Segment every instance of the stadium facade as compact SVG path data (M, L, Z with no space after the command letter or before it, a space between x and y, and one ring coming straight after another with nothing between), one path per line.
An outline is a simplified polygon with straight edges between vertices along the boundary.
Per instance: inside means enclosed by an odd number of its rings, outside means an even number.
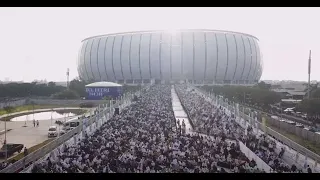
M257 38L251 35L237 32L213 30L180 30L176 31L144 31L110 34L91 37L83 40L79 53L77 65L79 76L82 80L95 82L100 81L109 81L119 83L138 83L181 82L185 81L202 84L253 84L259 81L262 74L263 66L262 56Z

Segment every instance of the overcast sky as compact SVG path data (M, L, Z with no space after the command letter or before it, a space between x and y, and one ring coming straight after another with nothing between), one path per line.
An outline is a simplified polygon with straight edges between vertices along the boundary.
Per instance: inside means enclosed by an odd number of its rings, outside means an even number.
M0 80L10 79L28 81L44 79L48 81L66 81L66 70L70 67L70 78L78 77L76 62L81 40L88 37L102 34L141 30L197 28L202 29L213 29L235 31L251 34L258 38L264 58L264 70L261 79L274 80L307 80L308 58L309 50L312 50L312 70L311 79L320 80L320 27L319 21L320 15L320 8L146 8L0 8Z

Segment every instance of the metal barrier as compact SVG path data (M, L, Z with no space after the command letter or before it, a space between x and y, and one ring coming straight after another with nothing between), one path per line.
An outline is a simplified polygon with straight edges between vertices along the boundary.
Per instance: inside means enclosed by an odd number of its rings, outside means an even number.
M288 138L269 127L263 125L263 124L249 116L243 113L239 108L239 104L233 103L232 101L231 105L223 100L223 99L218 97L217 100L215 95L202 90L196 87L195 87L197 90L206 95L214 102L218 105L220 105L224 107L230 111L235 113L235 115L242 118L248 122L254 127L264 132L270 136L275 138L276 140L281 142L296 151L294 155L294 157L290 157L293 162L298 162L300 156L300 162L302 161L301 158L306 160L309 158L315 162L311 163L313 164L313 169L316 169L318 164L317 162L320 162L320 156L317 154L304 147ZM320 169L317 169L318 172Z
M80 133L84 131L83 125L83 121L81 121L80 125L76 128L57 138L49 143L43 147L29 154L25 157L12 164L5 168L0 171L0 173L14 173L19 171L20 170L25 168L29 164L37 161L67 141L71 138ZM135 95L139 96L141 94L142 88L141 90L132 94L132 93L125 94L123 97L114 104L113 103L109 103L109 107L107 106L101 111L96 115L90 118L89 119L89 120L85 122L87 123L85 127L85 128L90 127L93 123L97 121L97 119L103 115L110 114L112 114L112 111L113 107L117 107L118 105L121 109L121 107L125 102L129 102L133 97ZM149 86L147 86L143 89L145 89L149 88Z
M241 141L237 140L235 140L239 142L240 150L250 159L255 159L253 160L257 163L257 167L260 169L262 169L267 173L269 173L273 171L273 169L267 164L243 143ZM183 104L182 102L179 95L178 91L176 91L179 99L181 103L182 106L187 114L190 121L192 122L191 116L190 115L188 111L184 106L184 102ZM210 98L211 99L207 99L212 103L215 103L216 105L219 103L223 103L225 106L226 104L220 101L216 101L212 100L211 96L206 96ZM232 107L230 107L231 111L232 112L236 111L236 109ZM201 90L196 87L195 87L197 90L206 95L206 93L201 92ZM192 123L193 129L194 127Z

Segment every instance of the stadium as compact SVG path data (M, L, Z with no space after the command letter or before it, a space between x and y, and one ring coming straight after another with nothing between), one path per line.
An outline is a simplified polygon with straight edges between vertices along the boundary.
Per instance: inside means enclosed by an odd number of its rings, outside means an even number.
M122 84L158 83L177 82L188 82L198 84L254 84L259 81L263 69L262 56L257 38L251 35L242 33L228 31L212 30L179 30L175 31L140 31L101 35L87 38L83 40L79 51L78 62L78 72L81 79L85 81L89 81L93 82L104 81L114 82Z

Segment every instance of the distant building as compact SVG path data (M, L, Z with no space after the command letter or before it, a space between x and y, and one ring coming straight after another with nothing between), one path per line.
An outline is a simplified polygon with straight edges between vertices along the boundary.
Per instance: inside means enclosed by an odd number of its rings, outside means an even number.
M273 85L271 90L282 94L282 98L285 99L297 100L301 100L305 97L306 93L305 88L303 85Z
M258 38L248 34L236 32L216 30L187 29L174 32L162 31L140 31L101 35L87 38L83 40L80 48L78 62L78 72L81 79L87 81L108 81L123 84L159 83L184 82L199 84L221 84L252 85L258 83L263 71L262 53L259 46L259 42Z

